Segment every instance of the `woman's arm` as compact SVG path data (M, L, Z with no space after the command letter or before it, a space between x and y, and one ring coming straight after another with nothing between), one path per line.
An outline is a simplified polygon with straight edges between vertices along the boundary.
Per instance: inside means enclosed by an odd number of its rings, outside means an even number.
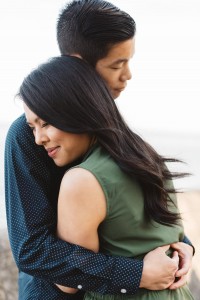
M98 229L100 223L102 222L106 215L106 200L102 189L95 177L87 170L79 168L73 168L65 174L61 183L58 201L58 218L57 233L59 238L68 242L77 244L95 252L98 252L99 248ZM68 293L74 293L78 290L58 285L61 290Z
M106 215L106 200L102 188L94 176L87 170L79 168L75 168L70 170L65 174L61 183L58 201L58 216L57 235L63 240L80 245L93 251L98 252L99 247L98 234L97 230L99 225L104 219Z

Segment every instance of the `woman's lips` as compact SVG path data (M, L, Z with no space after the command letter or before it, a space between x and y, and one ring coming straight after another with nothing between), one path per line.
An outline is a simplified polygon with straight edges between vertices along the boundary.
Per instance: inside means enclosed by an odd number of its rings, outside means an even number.
M56 154L59 148L59 146L55 147L54 147L46 149L49 156L49 157L53 158Z

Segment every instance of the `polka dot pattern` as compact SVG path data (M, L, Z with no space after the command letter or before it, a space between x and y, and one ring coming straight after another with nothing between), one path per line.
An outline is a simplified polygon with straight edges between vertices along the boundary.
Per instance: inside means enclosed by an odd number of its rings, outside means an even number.
M53 162L46 154L43 149L35 145L32 133L26 124L24 114L12 124L7 134L5 149L5 183L7 223L11 247L15 261L20 271L19 276L19 299L40 299L44 300L57 299L83 299L83 291L93 291L105 294L121 294L126 292L128 294L134 294L138 289L142 271L143 263L134 259L107 256L100 253L96 254L79 246L73 245L57 239L55 235L56 221L57 197L60 181L64 173L65 169L56 167ZM66 294L59 290L54 283L58 283L64 285L79 288L79 293L72 295Z

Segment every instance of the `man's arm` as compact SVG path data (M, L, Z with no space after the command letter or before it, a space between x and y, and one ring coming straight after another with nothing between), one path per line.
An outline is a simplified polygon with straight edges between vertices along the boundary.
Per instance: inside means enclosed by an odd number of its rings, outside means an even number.
M19 269L25 273L67 286L83 288L85 290L91 290L105 293L120 294L122 289L126 289L129 294L133 294L138 289L143 267L143 262L131 259L105 256L65 242L57 238L55 233L57 221L57 194L55 189L55 195L52 194L51 186L60 183L57 176L61 178L62 174L58 174L54 164L45 153L43 149L35 145L33 134L28 126L27 126L24 115L15 121L11 126L7 134L5 149L5 179L7 220L10 242L14 258Z
M56 168L53 162L40 147L35 145L33 136L31 130L26 124L25 117L21 115L11 126L7 134L5 149L5 177L6 199L7 220L10 242L14 258L19 269L24 272L62 285L81 288L102 293L120 294L122 290L126 290L128 294L134 294L139 286L143 268L143 262L133 259L106 256L102 254L96 254L90 251L75 245L67 243L58 239L55 234L57 219L56 220L57 194L61 178L64 170ZM151 270L148 279L149 286L152 279L152 289L156 289L155 282L154 270ZM164 258L162 263L161 259L159 265L154 268L159 268L168 269ZM155 255L153 251L147 258L153 262ZM52 185L57 185L57 189L51 190Z

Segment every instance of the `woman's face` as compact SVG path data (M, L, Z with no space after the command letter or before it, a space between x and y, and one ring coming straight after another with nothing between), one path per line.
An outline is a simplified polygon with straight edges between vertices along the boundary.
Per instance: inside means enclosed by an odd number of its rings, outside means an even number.
M36 144L43 146L47 152L47 153L54 161L56 165L61 167L71 163L81 157L86 153L89 148L91 144L91 137L87 134L76 134L68 133L64 131L58 129L42 120L28 108L28 107L24 102L24 109L27 121L28 124L33 131L34 136Z

